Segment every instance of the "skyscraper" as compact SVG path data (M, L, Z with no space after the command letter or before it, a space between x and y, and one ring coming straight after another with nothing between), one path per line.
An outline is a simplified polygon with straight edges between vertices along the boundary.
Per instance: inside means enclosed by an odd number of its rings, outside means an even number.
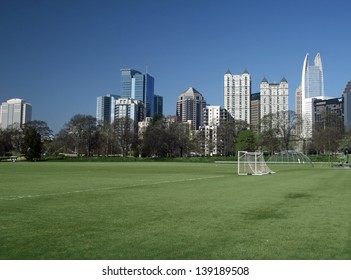
M250 101L250 129L257 132L259 127L257 126L259 126L261 114L260 113L260 92L256 93L251 94Z
M313 98L325 99L324 88L324 80L322 64L321 57L318 52L314 61L314 65L309 65L309 54L307 53L304 60L302 72L301 91L302 89L302 120L303 118L302 127L302 136L309 139L312 135L313 115Z
M22 128L25 123L31 121L32 113L32 105L28 103L21 99L15 98L2 103L0 109L0 119L1 129L5 129L9 127Z
M120 93L122 98L131 98L142 101L145 108L144 117L152 117L154 113L154 78L148 74L144 74L136 70L130 69L121 69L121 88Z
M162 116L163 114L163 97L159 95L154 95L154 114L155 112L158 116Z
M297 89L295 95L295 105L296 123L296 134L299 138L301 136L302 130L302 93L301 84Z
M96 118L98 123L105 124L109 124L113 122L114 118L114 114L115 100L120 97L118 95L114 95L108 94L110 95L103 96L99 96L97 97Z
M344 105L344 126L346 131L350 131L351 129L351 82L350 80L347 84L343 93Z
M269 83L265 77L260 84L260 109L261 119L266 115L271 114L275 114L282 111L288 111L288 84L287 80L283 77L280 83Z
M198 130L203 123L203 110L206 106L206 102L201 94L197 90L192 87L190 87L178 97L177 106L177 111L176 111L178 119L182 122L186 122L191 121L191 126L192 130Z
M313 97L317 97L324 96L324 80L322 64L321 57L318 52L314 61L314 65L309 65L309 54L307 53L304 61L302 73L302 81L301 85L302 89L302 95L304 99Z
M260 84L260 114L261 120L267 115L273 114L277 117L273 119L278 119L285 122L287 125L289 120L288 113L289 108L288 105L288 84L287 80L283 77L280 83L269 83L265 77ZM267 124L261 123L260 129L263 130L267 128Z
M251 84L251 79L250 75L246 69L241 75L234 75L228 70L224 76L224 107L231 115L235 120L241 120L245 121L250 125L250 106Z
M335 128L339 131L344 131L344 100L342 96L338 98L322 99L313 98L313 121L315 125L325 127L331 127Z

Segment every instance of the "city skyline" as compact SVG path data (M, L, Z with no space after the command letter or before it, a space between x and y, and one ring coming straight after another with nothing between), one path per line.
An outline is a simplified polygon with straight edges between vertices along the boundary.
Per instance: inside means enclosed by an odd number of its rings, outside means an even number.
M314 56L319 52L323 57L325 96L340 97L350 77L348 67L350 63L348 27L351 20L348 15L349 3L322 3L318 1L295 1L294 5L273 0L253 3L235 3L231 1L156 1L149 2L139 1L42 1L31 2L15 0L2 2L0 12L0 37L3 43L0 47L0 102L15 98L25 99L33 105L33 119L44 120L57 133L74 114L89 114L95 116L96 97L108 94L120 94L120 68L131 68L148 73L155 78L155 94L164 97L164 115L175 115L177 98L187 87L193 87L201 92L209 105L223 106L223 76L229 67L231 73L241 73L247 68L252 80L252 93L259 91L260 81L265 77L272 82L278 82L283 76L289 81L289 108L295 109L294 93L301 82L301 70L306 52Z

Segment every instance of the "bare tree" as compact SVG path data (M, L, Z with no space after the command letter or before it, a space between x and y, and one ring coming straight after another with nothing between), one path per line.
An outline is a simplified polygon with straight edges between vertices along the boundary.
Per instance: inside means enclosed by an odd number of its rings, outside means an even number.
M228 120L224 121L221 121L221 122L217 130L217 141L219 141L222 151L219 153L228 156L235 154L234 150L236 142L237 137L240 131L245 130L250 126L244 121L238 120Z
M77 114L71 118L69 122L64 127L65 132L64 134L73 140L75 147L75 151L78 156L83 154L87 155L91 155L93 151L97 144L98 137L98 133L97 129L96 120L93 116Z
M114 132L114 139L115 139L118 146L121 150L123 158L127 156L129 151L136 148L137 144L137 123L133 121L133 120L129 118L123 117L124 118L119 118L115 120L113 124Z
M261 129L260 133L262 144L268 148L272 154L276 149L282 150L289 150L291 147L291 143L295 138L296 135L294 134L296 125L296 115L294 111L288 110L290 111L282 111L272 114L268 114L264 116L261 120Z
M326 113L321 116L319 120L314 123L313 128L311 148L317 151L318 153L321 152L323 153L332 152L332 153L337 151L342 141L342 137L344 132L344 127L342 118L334 114L330 113Z
M40 134L42 141L46 141L51 140L54 138L53 131L49 128L48 124L44 121L38 120L34 120L24 124L26 125L23 125L28 128L28 127L32 127L36 128L37 132Z

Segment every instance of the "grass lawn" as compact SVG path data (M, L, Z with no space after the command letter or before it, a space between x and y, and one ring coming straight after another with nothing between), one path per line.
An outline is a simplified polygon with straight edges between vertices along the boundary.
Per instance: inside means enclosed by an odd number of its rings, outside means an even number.
M277 174L262 176L237 176L233 164L148 162L112 163L19 162L15 163L0 163L0 259L215 259L351 259L351 170L294 166L270 166Z

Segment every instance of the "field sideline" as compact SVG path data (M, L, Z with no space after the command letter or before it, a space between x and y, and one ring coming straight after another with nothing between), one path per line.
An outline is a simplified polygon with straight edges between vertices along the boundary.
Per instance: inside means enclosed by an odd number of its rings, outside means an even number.
M155 162L98 163L36 162L19 162L15 163L0 163L0 259L195 259L317 259L351 259L351 170L314 167L272 165L271 169L278 173L265 176L237 176L235 164Z

